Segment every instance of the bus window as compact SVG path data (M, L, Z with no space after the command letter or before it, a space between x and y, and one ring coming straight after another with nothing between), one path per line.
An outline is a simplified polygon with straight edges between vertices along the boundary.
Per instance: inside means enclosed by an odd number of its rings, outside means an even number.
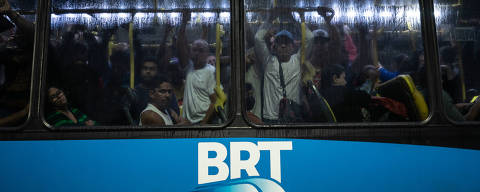
M468 0L450 3L446 3L443 1L436 0L434 5L437 30L438 48L443 90L442 91L442 96L446 115L452 120L457 121L476 121L480 120L479 112L480 110L480 101L478 97L480 94L480 79L477 73L480 69L480 2L473 0Z
M386 1L352 1L348 0L336 1L312 1L308 0L298 1L259 1L245 0L245 7L245 87L244 100L247 119L254 124L318 123L369 122L398 122L426 120L429 114L427 102L424 97L424 87L417 75L424 63L419 2L414 0Z
M0 55L1 53L0 72L0 126L18 126L22 124L26 121L29 108L29 99L33 53L33 49L35 10L37 5L35 0L22 1L4 0L0 0Z
M96 2L81 0L71 1L53 0L52 5L47 83L45 90L45 103L44 118L51 126L86 126L97 125L101 126L138 125L146 128L168 126L218 124L226 121L227 97L230 87L230 2L225 0L206 1L202 0L186 1L163 0L159 1L134 1Z

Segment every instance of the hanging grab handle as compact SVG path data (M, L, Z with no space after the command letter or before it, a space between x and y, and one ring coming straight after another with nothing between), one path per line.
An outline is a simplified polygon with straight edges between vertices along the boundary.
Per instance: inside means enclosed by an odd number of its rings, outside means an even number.
M220 77L221 67L220 63L222 51L223 46L221 38L225 33L221 24L217 22L216 27L216 83L215 92L217 96L217 98L214 107L217 112L222 120L225 122L226 120L226 116L224 110L224 105L227 99L226 95L221 87Z
M135 69L134 58L134 53L133 36L133 22L130 22L129 25L129 33L130 55L130 88L134 88Z

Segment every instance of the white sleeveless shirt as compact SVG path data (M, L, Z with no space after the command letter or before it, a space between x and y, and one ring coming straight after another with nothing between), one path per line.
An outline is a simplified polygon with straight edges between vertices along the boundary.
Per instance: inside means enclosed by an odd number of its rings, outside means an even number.
M148 103L147 107L141 112L140 116L140 120L139 125L142 126L142 124L141 117L144 112L149 110L154 112L161 116L165 123L165 125L173 125L173 122L170 116L165 112L160 111L159 109L152 104L150 103Z

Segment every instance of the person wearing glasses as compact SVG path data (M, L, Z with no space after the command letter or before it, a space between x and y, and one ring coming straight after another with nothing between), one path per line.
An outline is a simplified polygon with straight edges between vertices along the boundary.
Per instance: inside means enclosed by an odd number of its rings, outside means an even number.
M47 122L53 126L90 126L96 125L96 122L90 119L83 113L79 109L69 106L68 100L64 92L60 89L56 87L50 87L47 92L48 96L48 103L53 111L49 113L46 117Z
M140 114L140 120L139 125L142 126L148 125L149 126L156 126L175 125L173 124L182 125L188 124L190 122L181 117L171 108L169 106L170 101L173 94L173 87L169 81L165 77L161 76L157 76L157 78L152 81L153 83L149 92L149 96L150 100L146 107Z

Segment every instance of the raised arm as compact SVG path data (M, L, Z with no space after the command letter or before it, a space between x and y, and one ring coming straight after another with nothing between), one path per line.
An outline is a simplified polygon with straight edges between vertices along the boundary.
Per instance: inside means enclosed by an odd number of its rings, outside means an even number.
M313 40L314 36L312 32L308 27L306 24L305 25L305 51L304 55L307 56L311 54L313 47ZM304 13L302 11L300 18L302 23L305 23ZM293 19L293 17L292 16L292 22L293 22L297 21ZM301 57L301 55L302 54L298 54L298 57ZM299 49L298 52L300 53L301 51L301 49ZM301 25L300 26L301 28Z
M342 45L344 41L337 27L331 23L332 20L335 15L335 11L331 8L327 7L319 7L318 10L319 15L321 15L324 19L327 26L328 32L330 36L329 50L337 54L333 54L336 55L341 53ZM339 61L335 60L333 62L336 63ZM332 62L333 61L330 61L328 62Z
M179 61L181 68L185 71L189 61L190 56L189 55L189 47L186 36L186 26L191 17L191 13L186 11L182 13L182 22L178 33L177 46L178 51Z
M11 9L11 7L8 1L9 0L0 0L0 2L3 2L3 6L0 7L0 14L4 14L9 17L12 22L14 22L17 28L17 33L22 33L24 36L24 41L26 41L26 44L33 44L34 34L34 24L31 22L27 20L17 12Z
M267 60L271 55L269 49L266 42L265 41L265 36L267 33L269 28L270 28L272 20L270 14L270 12L267 17L268 19L262 24L257 32L256 31L255 38L254 47L256 56L259 61L259 63L262 67L260 68L264 68L263 66L267 64Z
M169 41L173 27L170 23L167 23L165 27L164 35L161 43L156 52L157 58L161 67L163 70L168 63L170 58L173 56L172 49L168 48L172 46L173 46Z

